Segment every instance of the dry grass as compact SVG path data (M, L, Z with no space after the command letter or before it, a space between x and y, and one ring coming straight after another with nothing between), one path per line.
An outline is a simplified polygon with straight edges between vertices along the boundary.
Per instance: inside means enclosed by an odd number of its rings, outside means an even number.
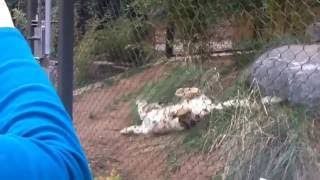
M294 180L305 179L317 179L319 174L319 166L317 158L319 155L316 149L312 145L317 137L315 133L311 133L315 130L312 119L303 107L293 107L287 104L283 104L273 105L268 107L260 103L261 96L257 87L253 86L248 90L244 89L238 89L237 98L241 99L246 98L250 98L257 108L237 107L224 111L227 111L220 117L213 113L210 119L210 127L207 132L206 141L210 144L209 152L217 148L222 148L228 157L226 163L224 173L224 179L248 179L248 180L261 178L272 179ZM222 126L219 126L223 120Z

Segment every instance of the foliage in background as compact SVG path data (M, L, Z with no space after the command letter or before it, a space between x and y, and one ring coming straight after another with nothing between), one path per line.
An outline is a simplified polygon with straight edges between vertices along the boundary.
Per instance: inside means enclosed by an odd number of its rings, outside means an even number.
M168 20L174 22L180 35L180 38L188 41L192 41L201 39L204 40L203 36L205 36L209 27L216 22L216 12L214 8L214 1L202 0L190 0L186 1L178 0L170 1L166 0L168 1L164 1L164 5L168 12Z
M25 0L6 0L7 6L8 4L9 9L13 9L16 8L26 10L25 8L27 3L27 1Z
M189 0L185 1L179 0L164 0L160 1L152 0L124 0L118 1L112 0L108 1L94 0L85 1L83 0L76 0L76 30L77 38L76 58L77 64L89 64L96 60L105 60L122 64L128 63L135 66L139 66L150 60L154 54L154 33L160 23L165 26L174 25L175 33L175 42L183 44L182 53L186 56L190 56L194 54L199 54L202 61L208 58L211 51L209 44L216 39L212 39L213 34L212 30L217 24L229 21L233 24L238 24L239 27L248 26L246 29L253 32L253 36L241 41L240 44L233 44L235 48L242 46L244 48L261 50L276 39L283 42L288 37L293 37L297 39L297 42L304 42L305 28L310 23L315 21L316 15L319 9L319 3L309 0L301 1L293 0L289 1L273 0L232 0L228 1L220 0ZM240 66L244 66L251 62L245 59L253 59L254 56L236 58L241 59ZM97 22L95 27L90 26L92 21ZM87 81L81 77L77 80ZM81 70L82 75L88 73ZM252 25L248 24L242 24L249 21ZM78 62L90 61L85 63L78 63ZM83 67L77 67L78 70Z
M126 18L120 18L110 23L103 28L99 28L100 24L99 20L92 21L91 30L86 32L82 40L77 44L75 60L77 72L76 77L78 83L82 83L89 79L94 78L89 76L90 65L95 61L107 61L115 63L119 65L127 65L135 67L142 65L148 62L153 54L153 51L149 44L144 41L150 30L150 26L143 22L136 20L130 20Z
M95 21L93 21L91 30L86 32L86 33L82 40L80 41L75 49L75 81L77 86L82 85L86 83L92 78L89 73L89 69L93 62L92 60L94 57L93 58L93 53L94 49L91 47L94 47L96 43L94 38L92 38L95 34L94 28L95 30L96 25Z
M147 83L145 87L143 87L141 92L138 94L152 104L158 102L168 104L166 103L171 103L176 102L179 100L175 95L175 91L179 88L192 86L196 84L200 78L201 73L202 74L203 70L200 68L196 66L192 65L180 65L171 71L171 73L166 78L157 82L151 83Z
M23 33L26 35L26 29L28 24L26 16L26 8L27 2L24 0L7 0L6 2L11 12L12 18L16 27Z
M25 14L22 10L15 8L11 10L12 14L12 16L15 26L21 31L25 33L27 28L28 22L27 23L26 12Z
M299 37L304 36L306 26L317 20L316 18L320 7L318 2L311 0L303 0L305 1L295 0L286 1L278 0L233 0L226 2L220 0L219 6L225 11L227 15L236 16L248 16L252 21L254 25L254 30L256 34L255 38L268 40L276 37L280 38L284 35L290 34Z

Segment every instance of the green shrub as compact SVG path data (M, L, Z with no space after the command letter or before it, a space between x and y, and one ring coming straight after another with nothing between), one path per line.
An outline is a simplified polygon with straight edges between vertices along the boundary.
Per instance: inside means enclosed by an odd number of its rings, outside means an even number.
M179 65L164 79L157 82L147 83L142 89L139 95L140 96L141 96L149 102L154 103L154 102L169 103L177 102L180 99L175 96L175 92L178 88L187 87L193 86L197 84L203 72L203 70L199 67L192 65Z
M149 55L151 54L150 50L151 48L143 41L149 33L150 27L144 22L136 20L131 20L124 18L120 18L114 22L106 24L103 29L96 31L93 38L97 41L93 48L94 49L93 54L95 55L99 55L103 54L108 61L128 63L134 63L134 65L139 65L147 60Z
M168 1L164 1L165 7L167 8L168 14L172 21L176 24L178 32L182 37L183 39L188 40L193 40L198 37L205 34L208 29L208 25L216 20L216 16L214 9L214 5L211 1L203 0L186 0L188 1L178 0L170 1L166 0Z
M92 28L85 35L82 40L78 44L75 50L75 73L76 85L79 86L84 84L88 82L91 78L89 72L89 68L93 61L94 57L94 50L93 46L94 46L96 42L94 38L91 38L96 35L94 29L98 23L94 22Z
M24 33L25 33L27 26L28 22L27 21L26 14L21 10L17 8L13 8L15 9L12 9L12 17L14 21L15 26Z
M119 64L123 64L133 66L139 66L144 64L148 62L153 54L153 49L145 41L146 38L150 30L150 26L146 23L142 21L135 20L131 20L124 18L120 18L101 27L100 21L94 22L90 29L84 36L76 48L76 53L75 60L77 68L77 74L76 76L78 80L77 82L83 82L95 77L90 77L89 70L90 64L94 61L98 60L101 61L105 60Z

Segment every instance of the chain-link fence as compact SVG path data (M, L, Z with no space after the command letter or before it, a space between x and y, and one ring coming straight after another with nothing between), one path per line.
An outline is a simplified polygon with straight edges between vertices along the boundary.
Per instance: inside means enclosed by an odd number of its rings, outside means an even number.
M320 99L320 47L317 43L320 39L320 27L319 18L320 2L316 0L172 0L162 0L82 1L78 0L77 5L75 63L74 122L90 162L94 174L97 179L126 179L130 180L173 179L277 179L318 179L320 175L319 169L318 114Z

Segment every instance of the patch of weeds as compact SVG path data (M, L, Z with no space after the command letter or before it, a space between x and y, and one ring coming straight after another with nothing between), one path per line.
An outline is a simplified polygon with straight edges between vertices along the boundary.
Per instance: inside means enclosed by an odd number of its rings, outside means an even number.
M123 73L122 72L121 78L123 79L131 77L141 72L147 68L148 67L144 67L145 66L141 67L135 67L131 68Z
M216 72L198 67L194 65L182 65L176 67L166 78L157 82L153 82L145 84L139 91L132 92L121 98L122 101L130 101L137 98L137 97L141 97L145 99L150 103L156 102L165 104L179 102L179 98L175 97L175 91L179 88L184 87L197 86L201 86L200 88L205 88L208 84L207 80L213 77ZM192 150L198 151L203 150L207 151L210 147L211 143L215 137L208 135L208 127L212 125L213 126L220 126L216 129L223 129L229 121L225 119L230 119L230 113L227 111L218 111L209 116L203 120L195 127L187 131L183 143L187 149ZM131 107L132 107L131 115L134 124L142 124L138 114L137 109L135 102L130 102L132 103Z
M81 81L77 81L76 85L75 83L75 88L77 89L82 88L91 84L95 83L97 81L95 81L91 79L82 79Z
M115 85L116 81L115 80L111 78L106 78L108 79L103 80L104 85L108 86L112 86Z
M259 50L257 51L273 48L284 45L302 43L300 42L304 42L304 38L302 37L298 37L294 35L290 34L284 34L280 36L274 36L267 39L260 39L262 38L254 39L249 39L241 41L238 43L234 45L235 50L236 49L251 50Z
M220 172L216 175L212 176L211 180L223 180L223 172Z
M298 133L302 127L303 130L305 128L304 125L309 124L304 122L307 121L311 119L311 117L308 113L308 109L307 111L306 107L301 106L293 107L291 106L286 110L290 121L290 125L289 123L291 129L295 129Z
M224 147L228 154L230 159L228 163L226 174L228 179L258 179L261 177L268 179L282 179L286 180L297 179L301 179L301 174L305 174L305 179L312 179L312 173L308 173L310 168L318 174L319 170L314 160L315 154L318 154L314 148L310 145L310 137L308 137L308 132L312 128L310 120L306 113L306 109L299 107L293 107L286 105L273 105L273 107L267 108L268 115L261 110L257 111L248 110L246 111L239 111L234 113L230 126L226 132L230 138L225 143Z
M168 153L167 158L167 162L166 160L167 166L166 165L167 169L167 172L170 174L172 174L179 170L180 166L179 157L177 156L179 156L175 150L172 150L172 151Z
M158 102L159 103L173 103L178 101L179 99L175 96L175 92L178 88L196 86L201 86L205 83L201 81L201 78L207 71L202 68L195 65L181 65L175 67L166 78L159 81L155 82L146 83L142 88L136 91L130 93L122 97L121 100L125 101L129 101L137 97L140 97L146 100L150 103Z
M214 111L200 122L196 127L186 131L186 135L183 141L184 145L185 145L187 150L196 151L201 151L206 152L212 150L213 147L212 144L216 144L222 140L231 123L231 121L235 112L235 108L226 108L228 109L218 110ZM249 87L246 82L247 77L246 73L242 73L233 86L229 88L223 93L222 97L216 98L220 101L228 100L232 98L240 98L239 94L243 95L249 93Z
M75 89L77 89L85 87L91 85L95 83L99 83L102 81L97 80L90 79L90 80L88 79L80 82L77 82ZM109 87L114 85L118 82L116 80L111 78L106 78L108 79L104 79L102 82L104 88L105 87Z
M228 155L227 165L223 174L226 179L258 179L261 177L268 179L282 179L286 180L293 179L301 179L301 174L304 174L305 179L315 179L314 174L320 174L317 158L320 154L312 145L319 137L315 137L315 134L310 132L313 128L308 111L303 107L295 107L284 104L273 105L265 107L258 102L251 102L256 104L260 108L238 107L212 112L210 116L201 122L198 127L185 132L186 134L183 142L186 148L193 151L198 150L206 151L214 150L217 146ZM236 98L241 99L248 98L254 101L259 101L259 92L255 89L250 88L246 82L245 72L237 81L233 87L226 91L223 98L227 99Z
M222 77L226 76L232 72L233 70L234 65L230 66L226 66L222 67L221 71L220 69L220 74Z
M242 70L246 68L255 61L256 57L256 54L254 53L249 53L247 54L238 54L233 56L233 60L235 61L235 66L237 70Z
M197 124L197 126L185 131L185 136L182 142L184 146L187 151L200 151L202 150L204 145L205 145L205 134L208 127L206 127L206 123L207 125L208 123L207 119L204 119L204 120Z
M247 40L243 40L234 45L235 50L236 49L245 50L253 50L260 49L266 44L266 40L260 39L245 39Z
M116 100L115 104L116 103L119 103L120 101L125 102L129 102L130 100L130 108L131 106L130 117L131 117L133 122L131 123L134 125L140 125L142 122L138 113L137 106L135 103L135 100L136 98L139 94L140 90L132 92L131 92L121 97L120 99Z
M135 103L136 102L131 102L131 106L132 108L130 114L131 119L132 118L134 126L135 125L139 125L143 122L142 121L140 118L137 107Z
M119 101L128 102L132 100L135 100L138 95L139 95L142 88L141 89L134 91L131 92L127 94L122 96L119 100Z
M93 180L122 180L122 178L118 171L116 169L112 169L112 170L109 176L105 177L101 176L93 178L95 179Z
M233 57L234 62L235 60L235 66L237 70L243 70L243 69L248 67L251 63L255 61L257 53L254 51L254 52L239 54L235 54ZM254 50L258 50L262 49L265 45L267 43L263 40L261 39L255 40L257 39L251 39L247 40L244 40L235 45L235 49Z
M229 127L234 114L234 108L227 108L229 109L220 110L213 112L209 117L209 125L206 133L205 140L206 144L204 144L205 151L213 150L212 149L212 144L217 144L214 142L216 142L220 141L225 134Z
M186 130L186 135L184 138L183 143L188 151L197 151L208 152L212 147L213 142L217 141L222 137L229 126L230 125L234 109L230 108L231 109L227 109L213 112L205 118L195 127L187 131Z
M114 63L118 65L129 65L133 67L141 66L149 62L153 58L154 51L150 44L145 42L152 27L148 23L137 20L132 20L124 17L120 17L113 21L108 21L108 25L98 28L101 24L101 20L92 21L90 27L91 27L86 33L75 49L75 69L76 83L77 85L86 83L88 81L97 79L96 75L91 73L93 62L99 60L106 60Z
M238 93L244 94L248 94L250 89L250 83L248 81L248 71L243 71L239 76L235 82L234 85L225 90L225 92L222 97L221 99L224 100L236 97L240 94Z
M175 68L168 76L168 77L164 79L157 82L153 82L148 84L142 88L142 90L139 96L143 97L144 98L149 102L151 103L155 102L166 103L170 102L171 103L177 102L178 98L176 97L175 96L175 91L179 88L192 86L197 83L203 72L201 68L194 65L180 65Z
M285 35L277 36L276 36L263 43L263 46L261 46L262 51L263 50L269 49L273 49L273 48L285 45L293 44L302 43L304 42L303 37L298 37L294 35L290 34L283 34Z

